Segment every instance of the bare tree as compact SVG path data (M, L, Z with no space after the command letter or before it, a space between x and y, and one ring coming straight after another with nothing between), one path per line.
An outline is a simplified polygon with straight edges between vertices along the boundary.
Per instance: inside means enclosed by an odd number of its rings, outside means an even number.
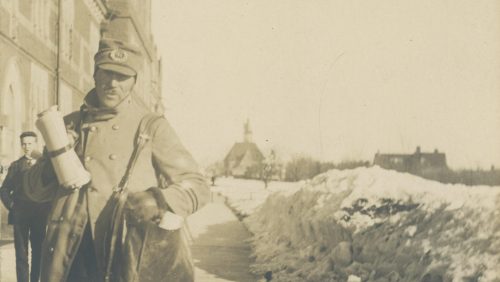
M267 189L269 181L273 179L274 178L280 178L281 170L281 164L278 159L274 150L271 150L270 154L266 156L262 163L261 170L261 179L264 183L266 189Z

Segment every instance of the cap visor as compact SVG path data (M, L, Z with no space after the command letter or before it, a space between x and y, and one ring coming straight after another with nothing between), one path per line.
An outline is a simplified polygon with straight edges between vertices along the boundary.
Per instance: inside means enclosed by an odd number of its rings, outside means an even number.
M118 73L128 76L135 76L136 74L137 73L133 70L127 67L115 64L104 63L97 66L97 67L101 69Z

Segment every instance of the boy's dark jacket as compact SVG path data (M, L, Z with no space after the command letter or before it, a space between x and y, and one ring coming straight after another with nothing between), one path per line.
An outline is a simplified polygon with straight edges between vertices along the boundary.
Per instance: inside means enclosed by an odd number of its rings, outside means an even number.
M0 198L5 207L9 210L8 219L8 224L14 224L24 218L41 216L40 212L47 209L47 204L41 204L30 201L22 192L21 185L20 186L22 173L29 169L32 166L29 162L28 157L24 156L11 163L9 167L8 172L0 189ZM42 156L38 151L33 151L31 155L32 161L36 162Z

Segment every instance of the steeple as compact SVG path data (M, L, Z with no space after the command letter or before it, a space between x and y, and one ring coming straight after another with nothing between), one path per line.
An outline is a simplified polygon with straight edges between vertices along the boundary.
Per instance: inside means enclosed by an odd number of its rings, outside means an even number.
M244 125L244 142L247 143L251 143L252 141L252 131L250 127L250 123L248 118L246 122Z

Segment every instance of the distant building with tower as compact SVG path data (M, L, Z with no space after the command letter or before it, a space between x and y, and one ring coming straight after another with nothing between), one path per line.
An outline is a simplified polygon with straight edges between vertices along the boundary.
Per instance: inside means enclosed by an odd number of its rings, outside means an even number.
M421 152L420 146L418 146L413 154L386 154L376 153L374 159L374 165L377 165L383 168L390 169L402 172L407 172L415 174L419 174L428 171L443 169L447 169L446 157L445 153L440 153L437 149L432 152Z
M256 144L252 141L252 132L249 121L248 119L244 125L244 129L243 142L238 142L234 144L229 152L226 156L224 160L224 166L225 174L229 176L240 177L244 177L255 178L260 176L258 175L248 175L253 173L248 169L256 165L260 165L264 159L264 156Z

